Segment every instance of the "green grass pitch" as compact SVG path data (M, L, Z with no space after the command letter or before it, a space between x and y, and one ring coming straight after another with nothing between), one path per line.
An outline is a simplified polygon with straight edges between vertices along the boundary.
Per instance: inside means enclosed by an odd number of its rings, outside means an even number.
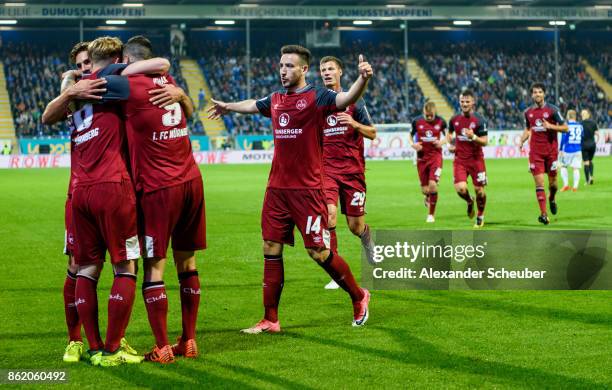
M262 165L204 166L209 250L197 255L203 294L197 336L202 355L196 360L180 360L169 367L150 364L103 369L83 363L68 365L60 361L66 341L62 296L66 258L61 254L64 233L63 216L68 170L0 170L0 369L67 369L71 387L186 387L198 384L213 388L382 388L608 388L612 387L612 293L608 291L450 291L373 291L370 320L363 329L350 327L352 311L348 298L342 291L324 291L327 276L306 254L298 237L295 248L285 249L286 281L279 314L284 331L281 335L242 336L237 331L258 321L262 315L261 290L262 262L259 217L269 167ZM612 158L595 158L596 185L558 196L559 213L548 227L540 226L533 182L525 160L487 160L489 178L486 229L610 229L612 225ZM422 204L415 167L408 161L368 162L368 221L373 229L425 229L426 211ZM471 229L472 223L465 215L465 204L452 190L452 165L445 162L435 229ZM127 336L131 344L144 353L154 344L139 288ZM175 270L168 266L166 278L169 298L169 334L172 339L180 333L180 308ZM360 245L341 220L338 225L340 251L359 276ZM106 301L111 281L110 266L106 266L99 286L101 329L106 327Z

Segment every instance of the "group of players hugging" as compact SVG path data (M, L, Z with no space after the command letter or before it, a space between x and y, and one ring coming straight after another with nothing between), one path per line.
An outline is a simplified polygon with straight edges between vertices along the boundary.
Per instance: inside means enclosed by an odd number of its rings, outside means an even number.
M170 61L155 57L149 39L136 35L124 44L118 38L104 37L75 45L69 56L76 69L64 73L61 94L48 104L42 119L46 124L67 120L71 128L71 176L66 205L66 254L70 257L64 288L64 301L69 340L64 356L66 363L85 359L100 367L147 361L170 364L178 356L197 358L196 327L201 290L194 253L206 247L205 209L202 177L194 160L186 120L195 111L190 99L169 74ZM283 245L294 245L294 227L300 231L308 255L332 277L327 289L343 288L349 296L353 307L352 326L362 327L369 318L370 291L360 287L346 261L339 255L336 234L338 201L351 232L359 238L367 258L371 257L374 243L364 217L366 197L364 138L374 139L377 134L362 98L374 70L361 54L358 63L359 76L346 91L340 82L345 66L341 59L329 55L320 59L320 75L325 87L316 87L305 82L312 54L298 44L281 47L279 69L282 88L261 99L236 102L213 101L207 113L212 120L231 112L263 115L272 119L274 154L261 213L264 264L263 281L264 319L241 332L248 334L281 332L278 309L284 282ZM442 147L446 142L455 154L453 175L457 194L466 201L468 217L476 217L475 228L484 226L486 171L482 147L487 144L487 121L475 111L475 95L466 89L460 95L461 112L447 123L437 115L434 103L425 103L423 114L412 122L411 145L417 152L418 175L429 213L426 222L433 222L442 167ZM557 108L545 102L545 86L535 83L531 90L535 105L525 112L526 129L520 141L531 138L529 159L541 211L540 222L549 224L543 178L549 174L549 210L555 215L557 133L568 129ZM124 339L134 301L138 258L143 257L142 295L156 345L142 357ZM170 241L179 280L183 331L174 344L169 343L167 327L168 302L163 277ZM105 341L101 337L98 322L97 282L108 250L114 277L108 301L108 323ZM477 198L469 195L467 177L471 176ZM82 325L90 348L86 351L81 337Z

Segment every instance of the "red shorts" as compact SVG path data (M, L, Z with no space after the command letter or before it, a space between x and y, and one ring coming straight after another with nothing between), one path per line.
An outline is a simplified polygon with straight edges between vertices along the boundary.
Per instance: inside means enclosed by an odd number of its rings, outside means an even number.
M113 264L128 260L140 258L140 249L137 232L136 217L136 199L131 182L127 180L119 183L102 183L85 186L79 186L74 189L72 200L72 224L79 227L74 232L75 237L74 254L76 263L80 265L104 262L107 249Z
M70 256L74 254L74 234L72 222L72 198L70 194L66 199L65 206L65 235L64 250L64 254Z
M297 226L302 235L305 248L329 248L330 242L330 236L327 226L328 213L323 190L313 189L296 190L267 188L262 211L262 236L264 240L287 244L294 245L293 229Z
M206 248L205 204L202 178L198 177L184 183L142 194L139 199L141 233L143 237L143 258L165 258L170 241L172 238L172 249L182 251L194 251Z
M473 185L478 187L487 185L486 168L484 159L472 160L467 161L455 159L453 165L453 169L454 183L467 182L468 176L471 176Z
M529 153L529 167L532 175L536 175L546 173L551 177L557 176L557 169L558 151L555 150L550 153L543 154L541 153Z
M345 215L358 217L365 214L366 188L365 178L364 174L354 174L340 175L326 174L324 178L324 191L327 204L337 205L340 198L341 213Z
M435 155L422 160L421 159L417 160L417 167L420 183L422 187L428 186L430 181L434 181L437 183L439 182L442 171L443 161L441 155Z

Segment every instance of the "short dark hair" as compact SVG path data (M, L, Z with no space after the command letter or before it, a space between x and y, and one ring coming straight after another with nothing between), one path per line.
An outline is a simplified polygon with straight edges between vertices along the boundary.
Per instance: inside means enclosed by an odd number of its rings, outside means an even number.
M474 98L474 92L470 89L466 89L462 91L461 90L460 96L469 96L473 98Z
M544 84L545 83L540 82L536 82L532 84L530 88L530 92L533 93L533 90L537 88L542 90L545 94L546 92L546 88Z
M324 56L320 61L320 65L327 62L335 62L338 67L342 70L343 70L344 66L343 62L338 58L334 56Z
M138 35L133 37L132 37L124 44L123 51L124 55L126 54L132 58L136 60L144 60L149 59L153 57L153 50L152 45L149 39L142 35Z
M89 44L89 42L85 41L75 44L74 46L71 50L69 55L69 59L70 63L76 63L76 57L79 53L83 51L87 51L87 48Z
M306 48L302 46L298 45L286 45L281 48L281 56L285 54L297 54L300 58L306 65L310 65L311 56L311 52Z

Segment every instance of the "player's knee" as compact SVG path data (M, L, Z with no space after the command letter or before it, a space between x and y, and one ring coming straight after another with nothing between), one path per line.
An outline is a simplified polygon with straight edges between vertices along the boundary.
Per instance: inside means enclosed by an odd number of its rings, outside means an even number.
M148 258L143 261L144 269L144 280L148 282L155 281L159 281L163 280L166 258Z
M328 226L331 227L335 227L337 224L337 215L335 211L332 214L331 211L328 215Z
M136 260L127 260L113 265L113 270L114 268L115 273L127 273L136 274L137 272L137 264Z
M477 196L480 197L484 197L485 195L485 191L484 187L476 187L475 190Z
M350 230L354 235L358 236L362 234L365 227L365 223L362 218L349 218L347 222L348 222L348 226Z
M68 263L67 267L70 272L74 274L76 274L77 273L79 268L75 261L74 257L71 254L68 258Z
M438 188L437 183L433 182L431 182L428 189L429 193L433 193L437 192Z
M97 279L99 278L102 268L102 264L90 264L88 265L83 265L78 267L77 275L81 275L90 278Z
M323 263L329 256L330 251L328 249L324 248L307 248L307 251L310 257L318 263Z
M263 250L264 254L271 255L282 255L283 244L273 241L265 240L263 242Z

